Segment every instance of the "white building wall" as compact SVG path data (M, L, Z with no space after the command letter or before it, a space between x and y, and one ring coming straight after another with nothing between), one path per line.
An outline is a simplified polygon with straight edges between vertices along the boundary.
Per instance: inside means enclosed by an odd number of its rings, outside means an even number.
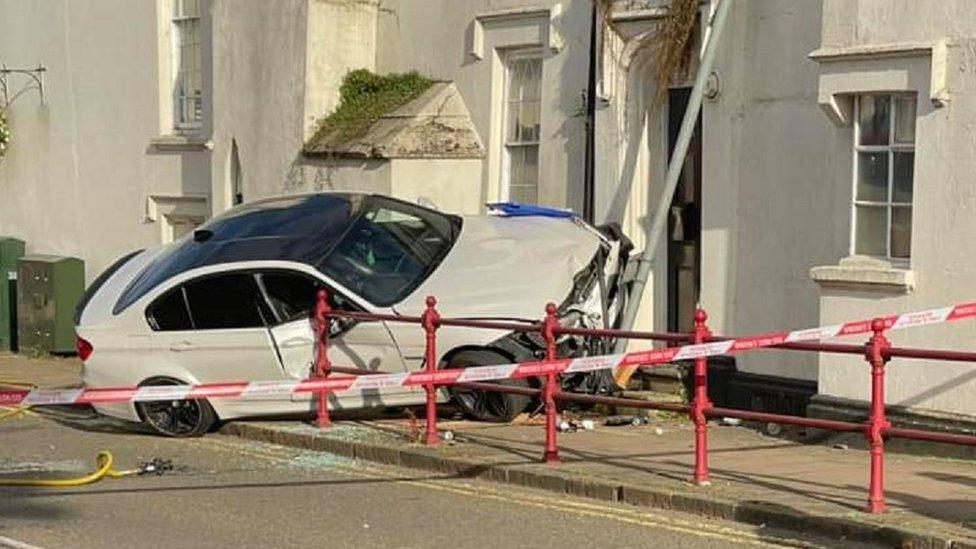
M213 192L215 213L231 206L233 197L230 167L231 142L236 139L240 159L245 201L285 193L308 192L322 189L316 182L305 178L306 170L302 170L302 145L314 132L317 120L337 107L342 79L349 71L361 68L374 69L377 0L285 0L273 2L262 0L222 0L215 3L213 12L214 26L214 163Z
M240 2L216 1L213 10L214 115L212 140L214 144L212 185L215 213L232 206L232 189L230 167L231 141L236 140L240 160L244 200L250 200L302 189L301 170L297 167L304 136L306 31L307 0L284 0L272 3L259 0L245 0Z
M0 60L11 68L44 65L44 104L36 91L25 93L10 106L8 114L12 136L10 147L0 166L0 234L26 239L29 252L77 256L85 260L88 280L125 252L158 243L161 229L154 223L145 221L148 196L158 193L196 193L208 189L209 176L206 152L160 154L150 142L167 131L160 122L156 7L154 3L116 0L58 2L7 0L0 2ZM10 75L8 81L12 94L25 82L24 76Z
M914 210L911 261L907 269L894 269L915 279L913 287L881 287L855 280L875 275L867 269L850 273L850 280L824 284L820 302L822 323L938 307L975 298L976 262L972 253L976 231L976 188L973 184L976 117L976 4L965 0L901 2L874 0L827 0L824 5L822 48L839 55L839 60L821 62L821 92L837 91L842 104L843 94L873 91L910 91L918 94L914 175ZM887 367L887 403L916 409L976 415L976 367L969 364L894 359ZM827 400L839 398L866 401L869 397L869 369L859 357L830 356L822 358L819 385ZM852 137L849 123L839 123L833 131L845 146L830 178L842 200L836 217L839 232L830 266L848 255L852 182ZM889 338L897 345L973 351L976 347L976 323L961 322L952 324L892 332ZM937 47L895 56L870 53L874 48L903 49L923 45ZM933 62L933 55L944 60L944 72ZM938 43L946 43L943 57L939 52Z
M850 152L838 144L837 132L817 106L817 66L806 55L819 46L821 11L820 2L783 2L776 0L739 0L733 5L715 66L720 82L720 95L714 100L706 100L703 107L703 155L702 305L710 314L710 327L723 333L748 334L814 326L819 322L819 288L809 277L809 268L833 259L840 233L838 217L846 212L833 191L833 166ZM743 354L736 359L740 370L810 380L817 380L816 354L769 352Z
M379 15L376 70L381 73L415 71L432 78L454 81L460 91L477 129L488 150L481 176L481 203L498 200L501 163L501 105L503 84L502 56L509 49L537 48L542 52L543 66L540 160L540 203L550 206L581 209L585 117L575 115L582 106L581 92L586 90L589 48L590 0L546 0L530 2L519 0L382 0Z

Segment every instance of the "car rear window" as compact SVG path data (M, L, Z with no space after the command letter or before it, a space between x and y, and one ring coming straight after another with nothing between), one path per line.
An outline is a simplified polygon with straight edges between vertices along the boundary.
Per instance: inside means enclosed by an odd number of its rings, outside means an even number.
M183 288L178 287L169 292L151 306L147 313L147 318L152 328L159 331L180 331L194 329L186 305Z
M151 327L157 331L202 330L264 327L272 323L273 317L261 294L253 274L248 271L202 277L172 289L156 300L147 309L146 317Z
M188 283L184 286L194 328L198 330L264 327L267 314L263 309L263 301L253 275L249 273L236 273L199 279Z

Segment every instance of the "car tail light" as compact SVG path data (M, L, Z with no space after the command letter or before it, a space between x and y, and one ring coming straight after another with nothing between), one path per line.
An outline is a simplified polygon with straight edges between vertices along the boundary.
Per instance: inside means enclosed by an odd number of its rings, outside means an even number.
M92 344L88 341L80 337L76 337L75 348L77 352L78 356L81 361L86 361L90 356L94 350Z

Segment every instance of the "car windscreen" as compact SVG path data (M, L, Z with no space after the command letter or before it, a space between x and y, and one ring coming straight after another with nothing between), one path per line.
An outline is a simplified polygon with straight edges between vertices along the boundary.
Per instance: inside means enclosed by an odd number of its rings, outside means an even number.
M388 306L400 301L423 282L441 262L453 245L460 230L461 219L399 201L373 196L367 200L361 212L342 238L318 265L319 269L338 283L377 305Z
M306 196L289 197L240 206L213 219L179 242L170 245L141 272L123 292L113 309L113 314L118 314L155 287L176 275L199 267L230 262L260 260L275 260L296 261L315 266L347 231L360 212L365 195L323 194Z

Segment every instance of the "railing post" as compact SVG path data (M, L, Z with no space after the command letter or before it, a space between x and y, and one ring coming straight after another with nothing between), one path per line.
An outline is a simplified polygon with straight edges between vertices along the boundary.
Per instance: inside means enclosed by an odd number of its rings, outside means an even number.
M545 418L546 440L543 461L549 464L554 464L560 462L556 440L556 417L557 413L554 395L558 381L555 373L551 372L546 375L545 385L543 391L543 397L545 409ZM541 330L546 346L546 363L553 363L556 359L556 353L555 330L558 325L557 309L554 303L547 303L546 308L546 315L542 325Z
M430 374L435 373L437 364L436 343L436 333L440 320L440 316L436 309L436 298L429 295L426 299L426 308L422 316L422 325L425 331L426 338L425 357L425 371ZM426 428L425 441L427 446L435 446L439 444L439 438L436 426L437 417L436 400L436 387L433 382L424 385L426 392Z
M320 378L327 377L331 366L328 356L328 326L329 322L328 315L331 311L328 301L328 292L324 289L319 289L316 296L316 302L314 312L316 343L316 360L314 370L315 377ZM331 425L328 408L328 392L323 390L316 393L317 403L317 410L316 425L320 428L325 428Z
M869 494L866 511L870 513L883 513L886 509L884 494L884 432L892 425L886 420L884 393L884 368L888 358L885 352L890 345L884 334L886 327L883 319L873 319L871 327L873 334L866 346L866 359L871 367L871 404L869 420L865 430L865 436L870 446L870 479Z
M710 485L708 466L707 429L707 419L704 413L712 407L708 394L708 382L707 360L704 356L694 360L694 392L692 405L690 409L691 417L695 425L695 465L693 477L694 484L701 486ZM706 325L707 313L702 309L696 309L694 317L693 344L703 344L711 334Z

